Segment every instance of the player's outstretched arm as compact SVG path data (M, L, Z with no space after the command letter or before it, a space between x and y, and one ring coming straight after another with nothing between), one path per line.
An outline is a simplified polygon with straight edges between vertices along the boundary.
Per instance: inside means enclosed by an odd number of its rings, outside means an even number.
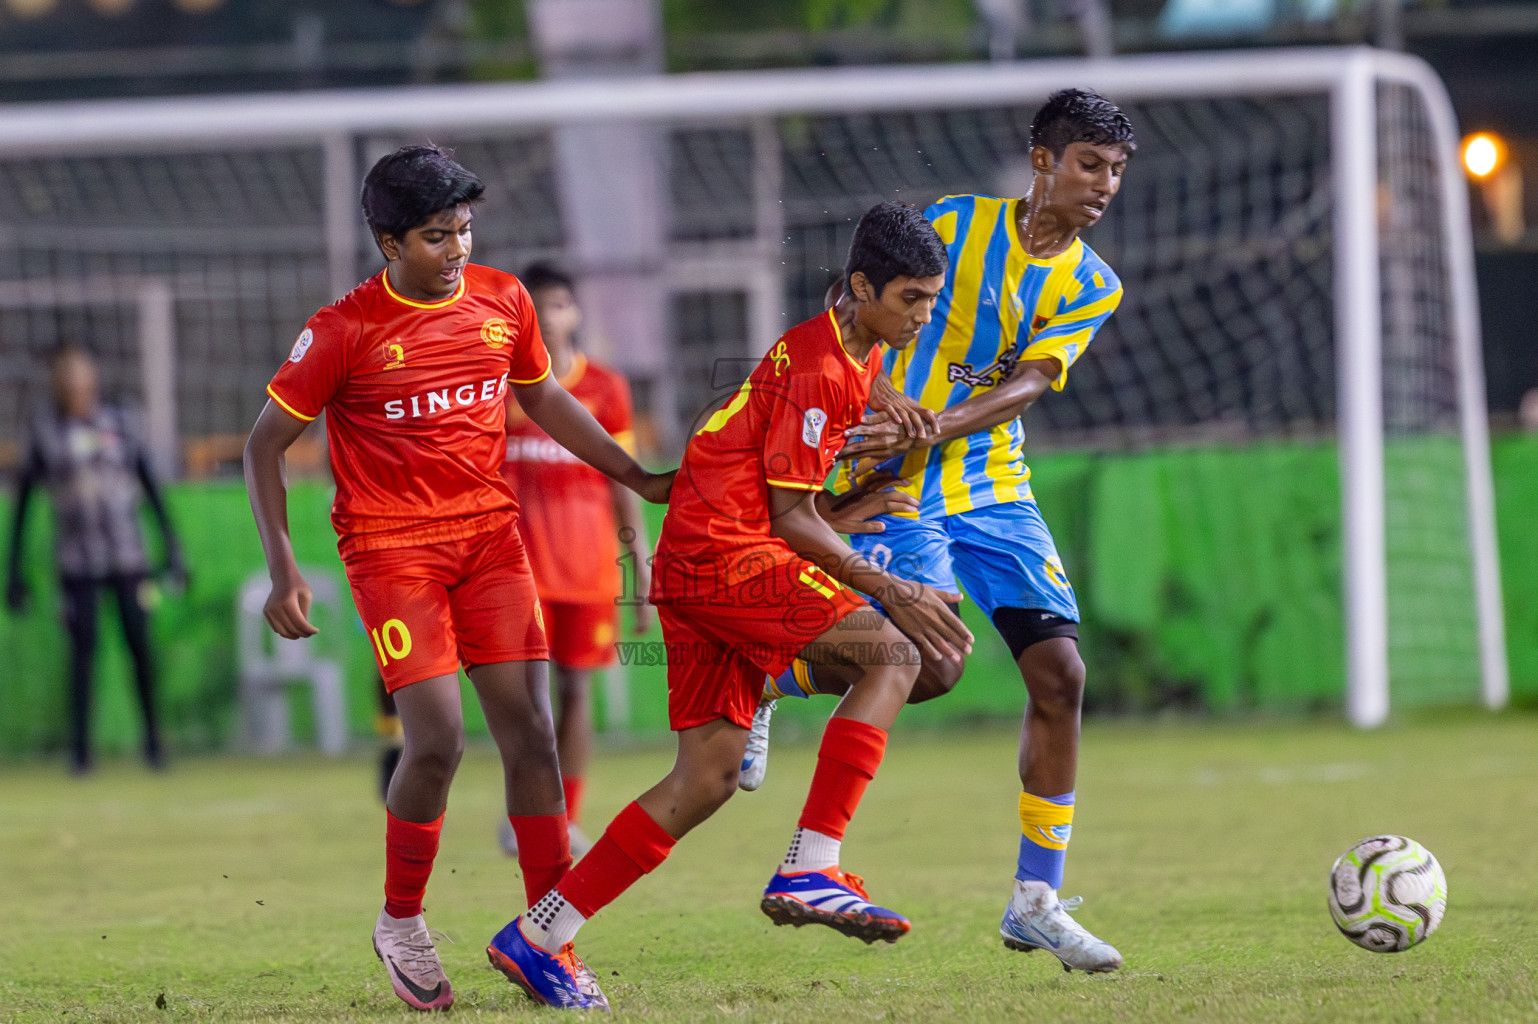
M652 503L667 503L674 473L652 474L641 467L613 438L597 420L550 375L535 384L511 385L514 396L525 413L554 440L582 460Z
M311 590L300 574L294 556L289 532L286 500L285 453L309 424L289 414L272 401L268 401L253 428L244 451L244 473L250 502L272 582L272 589L264 606L264 615L274 631L285 638L294 639L315 635L318 631L307 619L311 601Z
M938 414L939 428L936 433L914 437L887 414L878 412L869 414L850 433L861 437L840 451L840 459L871 458L883 459L919 448L928 447L988 429L1023 415L1031 405L1047 391L1060 371L1058 362L1053 357L1020 363L1011 375L995 387L984 390Z
M1019 417L1049 388L1059 372L1056 359L1048 358L1020 363L1010 376L996 386L980 392L938 414L939 428L937 433L917 437L910 434L887 413L870 413L849 433L861 437L840 451L840 459L872 458L883 459L919 448L928 447L991 428Z
M968 629L946 606L959 598L948 598L928 586L891 576L850 548L819 514L809 492L772 486L768 487L772 534L784 540L796 553L817 565L841 583L878 599L899 629L918 645L925 659L951 660L970 655L974 637Z

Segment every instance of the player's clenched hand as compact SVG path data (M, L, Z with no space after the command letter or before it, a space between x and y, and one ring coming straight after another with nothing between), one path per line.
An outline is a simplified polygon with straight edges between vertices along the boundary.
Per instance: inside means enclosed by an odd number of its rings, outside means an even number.
M974 636L949 606L960 603L960 595L943 593L923 584L911 581L898 581L876 596L899 629L917 644L925 660L950 660L970 656Z
M271 627L277 634L288 639L299 639L315 635L319 632L307 619L312 600L311 588L300 576L295 575L292 580L275 580L263 609L264 616Z
M645 500L655 504L667 504L671 488L677 469L658 474L648 474L646 478L636 490L637 494Z
M919 511L919 503L912 495L893 488L907 486L911 481L888 472L875 472L870 474L853 489L837 498L821 491L817 497L818 512L833 529L843 534L884 532L885 524L868 521L877 516Z
M849 430L849 435L856 439L845 445L837 457L842 460L871 457L880 460L908 452L918 447L927 447L934 435L912 435L903 424L887 412L873 412L867 414L858 425Z
M879 373L873 383L868 400L871 409L887 414L911 437L923 437L938 436L940 429L938 413L923 406L894 387L885 373Z

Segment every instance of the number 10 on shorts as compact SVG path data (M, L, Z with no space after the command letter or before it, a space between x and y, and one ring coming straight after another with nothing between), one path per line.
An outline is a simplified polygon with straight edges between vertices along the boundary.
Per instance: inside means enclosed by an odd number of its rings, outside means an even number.
M381 626L370 630L370 635L381 667L387 666L392 660L398 661L408 656L412 649L411 634L405 624L399 619L390 619Z

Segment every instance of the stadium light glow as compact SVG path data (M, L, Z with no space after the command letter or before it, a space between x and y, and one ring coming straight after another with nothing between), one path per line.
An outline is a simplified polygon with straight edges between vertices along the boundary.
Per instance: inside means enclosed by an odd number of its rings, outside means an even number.
M1487 178L1498 170L1505 163L1508 150L1505 142L1500 136L1481 132L1466 136L1461 147L1464 167L1472 177L1482 180Z
M16 17L23 20L39 18L52 12L57 5L57 0L5 0L5 8Z

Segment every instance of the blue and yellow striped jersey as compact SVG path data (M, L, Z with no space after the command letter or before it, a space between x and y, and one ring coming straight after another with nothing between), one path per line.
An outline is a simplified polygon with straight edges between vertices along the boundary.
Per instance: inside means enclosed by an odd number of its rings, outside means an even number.
M1052 388L1062 390L1070 367L1121 301L1122 284L1106 263L1078 238L1062 254L1046 260L1028 256L1015 228L1017 200L960 194L942 199L924 211L946 245L951 264L931 321L907 350L886 352L884 366L896 388L930 409L944 410L1007 378L1019 362L1054 356L1062 368ZM1023 458L1024 426L1018 418L991 429L907 455L901 471L920 503L921 517L948 515L1030 497L1029 470ZM834 486L840 491L849 488L849 467L843 463Z

